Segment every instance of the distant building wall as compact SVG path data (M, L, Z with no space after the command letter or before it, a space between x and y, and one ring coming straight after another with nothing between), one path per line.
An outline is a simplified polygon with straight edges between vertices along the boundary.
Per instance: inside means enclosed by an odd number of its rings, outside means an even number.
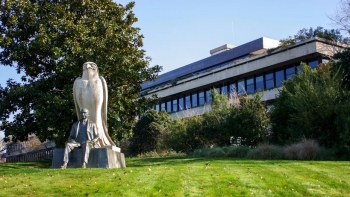
M170 113L173 119L203 114L210 109L209 105L211 101L211 89L216 88L217 92L228 96L234 92L251 94L257 91L263 91L263 96L262 101L273 101L278 93L278 89L282 86L283 82L301 70L300 62L306 62L310 67L314 68L320 63L327 61L327 57L342 49L342 45L334 45L318 38L312 38L286 48L265 49L263 44L273 46L277 45L271 39L263 38L248 43L225 51L159 76L159 79L154 82L148 82L143 85L143 89L140 96L150 97L155 93L161 98L161 102L153 108L158 111L165 110ZM219 62L229 62L222 64ZM198 68L195 71L194 67Z

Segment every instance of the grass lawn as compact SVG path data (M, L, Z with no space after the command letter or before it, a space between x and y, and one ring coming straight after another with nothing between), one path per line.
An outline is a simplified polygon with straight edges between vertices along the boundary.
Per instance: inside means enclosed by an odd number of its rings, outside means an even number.
M260 196L350 196L350 162L346 161L298 161L270 160L266 161L241 159L214 159L183 157L177 158L127 158L127 168L123 169L69 169L63 170L50 168L51 162L38 162L8 163L0 164L0 196L130 196Z

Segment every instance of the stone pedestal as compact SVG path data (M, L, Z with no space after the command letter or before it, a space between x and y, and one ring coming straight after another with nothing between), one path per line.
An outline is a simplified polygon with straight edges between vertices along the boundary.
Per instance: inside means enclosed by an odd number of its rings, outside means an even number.
M102 148L94 148L90 150L89 159L87 166L89 168L124 168L126 167L124 154L113 150L111 147L104 147ZM79 168L81 167L83 162L83 157L82 150L81 148L77 148L70 152L69 161L67 167L68 168ZM55 149L53 154L52 167L53 168L60 168L63 164L63 160L64 150L63 148L61 149Z

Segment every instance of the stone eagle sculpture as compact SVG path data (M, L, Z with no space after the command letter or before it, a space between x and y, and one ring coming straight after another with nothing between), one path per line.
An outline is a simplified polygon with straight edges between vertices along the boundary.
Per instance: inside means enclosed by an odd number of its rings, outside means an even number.
M115 146L108 133L107 122L107 110L108 94L107 85L105 79L101 76L99 76L98 68L96 64L92 62L87 62L83 64L83 70L82 77L78 77L75 81L73 87L73 93L75 106L77 115L79 120L82 118L80 112L81 109L85 108L89 110L89 119L95 122L98 132L100 139L100 146Z

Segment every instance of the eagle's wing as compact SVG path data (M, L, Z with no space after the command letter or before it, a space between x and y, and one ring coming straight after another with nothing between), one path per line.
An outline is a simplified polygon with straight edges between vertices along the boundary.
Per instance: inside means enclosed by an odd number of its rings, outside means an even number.
M81 117L80 110L81 110L78 105L78 102L76 96L78 86L77 85L77 81L81 79L81 77L80 77L76 78L76 79L73 86L73 94L75 107L78 120L82 119L81 118L80 115Z
M102 118L102 122L105 134L106 137L110 144L115 146L114 142L113 142L108 133L107 120L107 112L108 94L108 90L107 85L105 79L101 76L100 75L100 79L102 83L103 89L103 96L102 113L101 111Z

